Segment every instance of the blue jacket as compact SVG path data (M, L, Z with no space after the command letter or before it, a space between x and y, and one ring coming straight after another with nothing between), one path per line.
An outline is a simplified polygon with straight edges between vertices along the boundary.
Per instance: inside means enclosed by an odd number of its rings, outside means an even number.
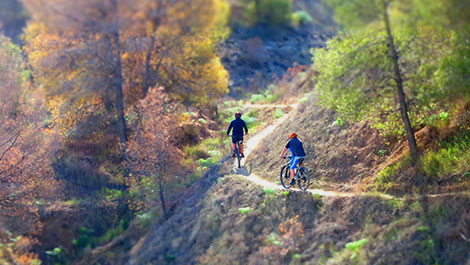
M306 156L306 154L304 150L302 142L296 137L294 137L287 143L286 148L288 148L292 154L292 156Z
M248 133L248 129L246 123L240 118L236 118L236 119L232 121L227 131L227 135L231 133L230 132L232 129L233 127L233 135L240 136L244 136L243 129L245 130L245 133Z

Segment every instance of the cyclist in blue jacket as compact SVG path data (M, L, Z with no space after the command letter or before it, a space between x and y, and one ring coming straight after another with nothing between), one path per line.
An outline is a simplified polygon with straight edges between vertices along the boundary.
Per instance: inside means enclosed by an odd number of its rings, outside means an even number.
M236 142L239 141L240 143L240 153L241 157L244 157L243 148L243 139L244 134L243 129L245 132L245 134L248 134L248 129L246 124L244 120L241 119L242 114L238 112L238 113L235 114L235 120L232 121L227 131L227 136L231 135L230 134L230 132L233 128L232 139L232 143L233 157L235 157Z
M295 185L295 170L299 167L297 166L302 164L306 156L305 150L304 150L302 142L299 140L296 133L292 133L287 144L286 145L281 154L281 159L284 159L285 153L289 150L291 151L292 157L290 169L291 173L291 185Z

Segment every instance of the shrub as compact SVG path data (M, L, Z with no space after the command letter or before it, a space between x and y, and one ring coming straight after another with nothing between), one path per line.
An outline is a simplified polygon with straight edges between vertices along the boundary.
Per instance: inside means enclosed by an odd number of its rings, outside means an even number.
M314 20L313 19L308 12L307 12L303 10L302 11L298 11L293 13L292 16L292 23L296 26L302 25L304 24L313 23Z
M276 109L275 114L275 116L277 119L280 118L285 114L283 110L281 109Z
M265 99L263 95L261 94L253 94L251 97L251 102L254 103L263 101Z
M191 157L198 159L204 158L208 158L210 156L209 153L200 146L199 145L197 146L192 146L184 148L185 153Z
M291 0L253 0L248 6L246 10L246 14L248 21L254 24L258 24L278 27L279 26L285 26L290 24L292 16L291 17L293 1Z

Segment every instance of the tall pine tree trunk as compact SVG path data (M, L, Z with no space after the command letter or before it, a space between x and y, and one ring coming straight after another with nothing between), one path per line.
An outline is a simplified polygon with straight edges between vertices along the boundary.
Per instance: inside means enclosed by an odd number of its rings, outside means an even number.
M396 84L397 86L398 99L400 107L400 111L407 135L410 151L413 162L417 162L419 158L419 152L416 141L414 131L411 124L408 113L408 108L407 104L404 90L403 85L403 81L399 65L399 59L397 51L395 46L394 39L391 28L390 21L388 13L388 4L387 0L383 0L383 16L389 41L390 54L393 62L394 71Z

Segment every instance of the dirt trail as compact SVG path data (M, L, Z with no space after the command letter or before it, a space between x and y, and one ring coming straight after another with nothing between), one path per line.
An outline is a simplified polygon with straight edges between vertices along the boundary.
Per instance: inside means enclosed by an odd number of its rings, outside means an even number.
M290 105L249 105L247 106L266 107L271 107L273 106L283 108L290 106L294 109L276 121L271 125L267 127L255 135L250 137L245 143L247 147L244 152L246 157L247 157L251 154L252 150L256 149L263 139L270 135L275 129L289 119L296 110L299 104L292 104ZM308 189L306 192L326 197L347 197L370 196L378 197L389 200L394 199L402 200L404 197L399 197L379 192L346 192L328 191L321 189ZM246 159L242 161L242 169L236 169L236 159L234 162L236 173L241 175L248 180L263 187L273 189L284 190L283 186L264 179L248 170L249 166L245 164ZM431 194L426 194L425 197L434 198L450 196L470 196L470 192L451 192L453 193ZM291 188L290 190L301 191L297 188ZM410 197L416 198L422 195L412 196Z

